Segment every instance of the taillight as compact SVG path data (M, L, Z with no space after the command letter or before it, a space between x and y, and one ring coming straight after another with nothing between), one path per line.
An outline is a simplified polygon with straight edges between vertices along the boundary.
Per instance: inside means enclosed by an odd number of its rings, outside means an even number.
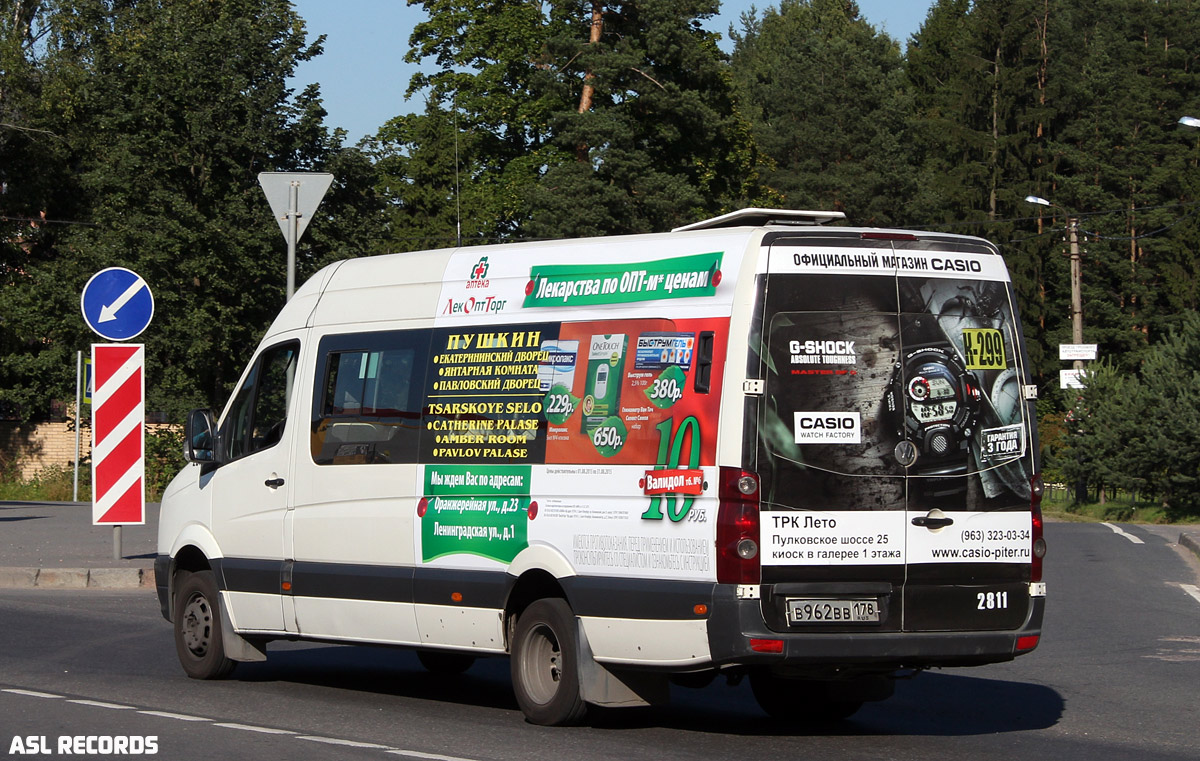
M1047 551L1047 547L1044 537L1044 528L1042 511L1040 506L1043 492L1042 480L1040 475L1034 475L1031 480L1031 499L1032 537L1032 549L1031 582L1041 582L1043 574L1043 559Z
M720 467L718 492L719 502L716 533L716 570L718 583L729 584L759 584L760 577L759 482L756 474L738 468Z

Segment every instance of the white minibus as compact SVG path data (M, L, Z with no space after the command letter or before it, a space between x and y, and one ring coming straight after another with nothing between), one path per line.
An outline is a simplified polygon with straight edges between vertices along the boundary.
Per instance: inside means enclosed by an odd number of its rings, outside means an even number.
M460 248L353 259L326 266L298 290L268 330L221 414L194 410L187 424L187 464L163 495L155 570L159 598L189 677L225 677L238 661L264 660L271 640L299 640L412 648L431 671L461 672L477 657L507 656L518 705L532 723L555 725L579 722L588 708L664 702L671 688L746 677L765 712L792 722L832 722L891 694L894 680L928 668L1005 662L1038 646L1044 607L1042 526L1034 399L1017 306L1004 261L994 244L968 235L843 227L841 213L746 209L668 233Z

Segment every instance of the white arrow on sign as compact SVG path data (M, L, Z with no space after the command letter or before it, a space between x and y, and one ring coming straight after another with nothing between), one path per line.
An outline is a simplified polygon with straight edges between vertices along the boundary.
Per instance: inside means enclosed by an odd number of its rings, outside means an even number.
M124 306L143 288L147 287L147 283L139 276L112 304L101 307L98 323L108 322L116 319L116 314Z

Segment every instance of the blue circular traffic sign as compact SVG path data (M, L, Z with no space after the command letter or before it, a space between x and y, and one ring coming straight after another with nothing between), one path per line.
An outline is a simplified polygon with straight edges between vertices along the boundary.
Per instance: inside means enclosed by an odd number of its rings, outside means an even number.
M154 311L154 300L148 284L136 273L123 267L110 267L95 274L84 287L81 297L81 310L85 321L92 330L105 339L119 341L131 339L143 332L151 321Z

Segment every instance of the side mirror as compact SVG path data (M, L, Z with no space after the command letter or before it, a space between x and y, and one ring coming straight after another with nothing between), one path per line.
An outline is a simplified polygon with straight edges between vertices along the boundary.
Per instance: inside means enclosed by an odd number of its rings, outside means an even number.
M216 426L211 410L205 409L197 409L191 411L188 415L185 427L184 452L185 459L190 463L211 464L216 462Z

